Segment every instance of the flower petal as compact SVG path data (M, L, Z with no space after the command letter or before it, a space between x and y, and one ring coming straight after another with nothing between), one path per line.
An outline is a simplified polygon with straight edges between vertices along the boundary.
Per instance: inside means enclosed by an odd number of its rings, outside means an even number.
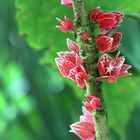
M71 40L69 39L67 39L67 45L70 50L76 53L79 53L79 49L77 44Z
M61 0L61 4L64 5L69 6L67 7L72 7L72 0Z
M55 60L59 70L63 76L68 78L69 77L69 73L71 69L75 67L75 65L71 62L62 58L56 58Z
M75 77L77 83L79 87L83 88L85 91L86 88L85 81L88 81L88 77L86 73L80 72L76 74Z
M58 52L57 54L62 58L71 62L75 65L76 65L76 58L75 54L71 52L66 51L64 52Z
M78 123L73 123L75 124L70 125L70 128L73 130L70 132L73 132L81 138L81 139L86 140L93 140L95 136L95 134L94 125L92 123L86 122L76 122Z
M131 68L131 65L123 64L123 66L122 66L120 71L119 76L123 76L131 74L127 71L127 70Z
M110 52L114 52L119 45L122 37L122 34L118 32L117 32L112 35L113 41L112 47L110 51Z
M109 52L110 51L113 43L113 38L110 38L106 36L102 36L98 38L96 42L96 46L99 47L100 52L104 52L102 53Z
M105 68L109 66L112 59L109 55L105 54L98 60L98 68L100 75L105 75L106 71L106 69Z

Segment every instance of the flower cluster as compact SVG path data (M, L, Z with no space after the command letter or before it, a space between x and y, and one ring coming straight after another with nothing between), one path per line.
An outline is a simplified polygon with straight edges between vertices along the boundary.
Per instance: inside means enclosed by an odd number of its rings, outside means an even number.
M123 14L119 12L104 12L99 8L101 7L97 7L93 9L89 15L90 24L98 25L100 32L97 36L93 36L96 38L95 44L99 51L99 52L104 53L100 59L98 60L97 64L99 72L99 77L95 78L99 81L104 81L102 80L107 79L109 83L111 83L116 82L119 76L131 75L128 71L128 69L132 66L125 64L124 63L125 59L123 56L119 56L119 52L114 58L112 58L107 54L106 53L110 52L115 52L116 50L120 45L122 34L118 32L116 32L112 34L111 31L119 26L119 25L122 21ZM82 61L80 58L78 45L73 41L69 39L67 39L67 46L69 50L70 51L59 52L57 53L59 57L55 58L56 63L58 68L60 72L64 77L68 78L77 83L78 86L84 90L86 90L86 83L90 78L88 74L87 74ZM83 114L84 115L80 116L80 121L75 123L70 126L72 132L76 134L83 140L93 140L95 136L95 131L92 113L92 111L95 111L101 108L102 106L100 99L94 96L86 96L86 99L82 101L84 106L83 109ZM65 21L62 20L57 18L57 20L61 25L55 27L59 28L62 32L68 32L72 31L72 33L76 34L75 31L73 22L69 19L70 18L65 17ZM92 35L85 31L83 31L79 33L80 38L84 41L88 42L88 41ZM61 4L66 5L64 6L72 7L72 0L61 0ZM78 12L74 13L74 17L75 19L80 18L80 16Z
M93 117L91 112L101 106L101 102L100 101L97 97L91 96L87 96L87 99L83 101L84 107L82 108L83 114L84 115L80 116L80 121L75 123L71 125L70 126L71 130L69 131L72 132L78 135L81 139L86 140L93 140L95 136L95 131L94 126Z
M67 44L68 48L72 51L68 51L62 52L57 53L59 57L55 59L57 65L61 73L64 77L69 78L78 84L78 86L85 90L86 88L85 81L88 81L88 75L87 75L85 70L83 66L83 62L81 60L79 56L79 51L78 47L76 43L69 39L67 39Z
M112 37L109 37L110 33L113 29L117 28L122 21L123 14L119 12L105 12L101 11L100 7L96 7L98 8L94 8L90 14L90 19L93 23L98 25L100 30L101 30L101 34L97 35L96 44L96 45L101 53L114 52L119 47L122 36L122 34L118 32L112 33L114 34L110 36ZM97 77L98 82L99 81L102 81L107 78L108 82L112 83L116 82L119 76L124 76L129 74L127 70L132 66L124 64L125 58L123 57L119 57L118 53L115 58L111 58L109 55L105 54L99 59L98 64L98 68L100 76L101 77ZM102 34L102 31L106 32Z

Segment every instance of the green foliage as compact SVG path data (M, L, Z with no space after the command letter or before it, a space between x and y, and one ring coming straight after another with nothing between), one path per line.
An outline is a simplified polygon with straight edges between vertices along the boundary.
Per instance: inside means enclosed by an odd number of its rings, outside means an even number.
M65 15L69 15L70 11L70 9L66 9L62 6L61 6L59 1L53 0L49 1L49 3L45 0L30 0L26 1L22 0L18 0L16 1L17 9L17 18L20 30L21 35L25 36L25 37L30 44L31 47L38 49L43 49L43 48L51 50L51 49L56 50L64 45L63 42L62 38L64 38L64 34L61 34L59 30L54 27L58 24L59 24L56 19L56 17L64 18L64 12L65 14ZM55 46L59 46L57 48L53 47Z
M135 109L133 110L131 118L127 126L126 133L126 139L129 140L133 140L131 139L138 140L136 139L140 138L140 133L139 132L140 126L138 122L139 122L140 107L140 95L137 100L137 102L135 106Z
M105 9L103 10L117 10L125 12L138 12L140 9L138 2L139 4L139 0L132 0L134 1L130 0L122 0L124 1L120 0L112 0L114 1L109 0L105 1L106 0L93 0L95 1L91 0L86 1L89 2L89 5L92 6L91 8L94 6L101 6L101 7Z
M103 91L106 104L108 113L109 119L108 118L110 128L114 129L123 139L125 131L126 130L126 126L130 118L130 115L135 106L136 100L137 102L138 94L139 84L140 80L136 79L136 77L122 77L114 84L110 84L106 82L104 82L103 87Z
M140 70L140 59L139 55L140 49L140 33L139 26L140 20L138 21L133 19L125 18L123 24L122 22L122 26L120 28L120 32L124 33L123 34L122 42L122 46L119 48L121 51L128 59L133 66Z
M66 46L66 37L72 37L72 36L64 34L54 27L58 24L55 18L58 17L62 19L66 15L72 19L72 9L60 5L60 1L56 0L52 0L48 1L44 0L0 0L0 53L1 57L0 64L0 123L0 139L5 140L14 140L18 139L22 140L51 140L55 139L68 140L74 140L79 139L74 135L69 133L69 125L78 120L81 113L81 100L84 96L83 91L74 83L68 79L62 78L55 65L54 60L57 51L64 51L68 50ZM130 77L120 78L116 84L109 84L105 82L103 85L103 90L109 114L109 124L111 129L121 137L123 137L126 132L127 140L131 139L140 140L137 137L140 127L138 123L139 119L139 103L137 108L134 108L138 94L140 62L139 54L140 50L139 44L140 44L139 36L140 32L138 20L134 20L126 18L119 30L123 32L123 40L120 49L122 53L127 56L127 60L136 68L131 70L133 74L135 71L137 75ZM113 1L97 0L87 0L91 10L95 5L100 6L105 10L121 10L127 13L130 12L135 12L139 11L139 0L123 0L125 1L117 0ZM14 2L16 2L16 17L17 21L15 21L15 9ZM20 35L17 32L16 24L18 24ZM129 129L126 130L126 126L129 126ZM25 38L27 42L23 42ZM30 47L34 48L35 50L31 49Z

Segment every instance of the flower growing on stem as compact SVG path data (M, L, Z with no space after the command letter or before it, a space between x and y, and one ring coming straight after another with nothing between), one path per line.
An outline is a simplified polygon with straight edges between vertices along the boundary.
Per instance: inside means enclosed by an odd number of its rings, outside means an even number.
M94 8L90 14L90 19L97 24L98 24L101 31L106 30L113 29L117 27L118 27L118 26L122 21L123 14L119 12L102 12L104 11L100 10L100 7L95 7L97 8Z
M72 0L61 0L61 4L64 5L69 6L67 7L72 7Z
M116 51L117 47L119 47L120 42L122 37L122 34L118 32L114 33L110 38L106 35L100 35L97 37L96 46L99 47L100 52L104 53L107 52L112 52Z
M63 32L68 32L74 29L73 23L70 19L65 16L65 21L60 20L62 19L56 18L59 23L60 21L61 26L55 26L58 28Z
M114 59L109 56L106 54L105 54L99 59L98 64L98 68L100 75L100 77L97 77L98 82L99 81L103 81L105 79L109 80L107 81L111 83L112 83L116 82L119 76L123 76L130 75L127 70L130 68L131 68L131 66L126 64L124 64L125 58L123 56L119 57L119 54L116 55Z
M119 76L131 75L128 72L128 70L131 66L124 63L125 59L123 56L119 56L119 53L113 58L106 54L105 54L98 60L98 64L96 66L97 60L96 62L99 52L105 53L110 52L114 52L120 44L121 38L122 38L122 34L118 32L114 32L112 36L109 35L112 30L118 27L122 20L123 14L119 12L104 12L98 7L94 8L90 14L89 12L90 23L86 11L84 1L80 0L81 1L77 1L73 0L73 8L75 12L74 15L75 21L74 19L75 24L69 19L65 17L65 22L57 18L61 25L56 27L63 32L67 32L71 31L74 35L80 46L80 51L77 44L71 40L67 38L67 45L70 51L61 52L57 53L59 57L55 59L57 65L60 72L63 76L72 80L77 83L78 86L85 90L87 84L87 93L91 96L86 96L86 98L83 102L84 105L83 110L84 115L80 116L80 121L70 125L71 129L71 132L73 132L77 135L83 140L93 140L95 136L95 129L96 131L96 139L104 140L104 138L109 139L108 131L106 121L106 111L101 99L101 94L97 95L99 98L91 95L99 92L100 92L101 86L97 81L102 81L106 79L111 83L116 82ZM65 5L72 8L72 0L61 0L61 4ZM97 24L101 32L96 36L93 32L91 35L92 29L96 28L95 24ZM94 43L100 50L93 52L95 47ZM95 77L98 73L96 70L97 66L99 70L99 77ZM81 54L83 61L79 58ZM93 121L93 115L94 117L94 124ZM96 123L95 128L93 127ZM92 112L96 114L92 114Z
M97 109L97 108L101 106L101 102L100 99L94 96L86 96L87 99L83 100L84 107L89 111L92 112L92 111Z
M88 81L88 76L83 66L83 63L80 58L78 53L79 51L77 44L69 39L67 39L67 44L69 49L73 51L69 52L70 51L61 52L57 53L59 57L55 59L57 65L59 70L64 77L69 78L78 84L78 86L85 90L86 88L85 81Z
M67 45L70 50L76 53L79 53L79 49L77 44L73 41L69 39L67 39Z
M95 132L93 120L92 114L85 108L84 107L82 108L83 112L84 115L80 116L80 121L75 123L71 125L70 126L71 130L69 131L72 132L79 136L82 140L93 140L95 136Z

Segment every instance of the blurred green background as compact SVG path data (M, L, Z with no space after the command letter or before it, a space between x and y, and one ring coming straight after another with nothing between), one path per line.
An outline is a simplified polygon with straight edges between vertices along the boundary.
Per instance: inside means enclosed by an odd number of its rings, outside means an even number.
M0 0L0 69L0 140L76 140L80 139L75 135L69 132L69 125L79 120L79 115L82 115L81 108L82 104L81 102L84 97L84 92L68 79L62 77L56 67L54 59L57 56L55 52L67 50L66 43L66 37L73 39L71 35L62 33L54 27L58 24L55 17L63 18L65 14L72 19L72 9L60 5L60 0ZM87 0L89 10L96 6L101 6L103 10L119 10L125 13L124 21L117 31L123 32L122 46L118 49L121 50L121 54L126 56L126 62L133 66L130 71L134 75L121 78L114 84L103 83L103 92L106 104L108 110L110 131L112 136L112 140L140 140L140 78L140 0Z

